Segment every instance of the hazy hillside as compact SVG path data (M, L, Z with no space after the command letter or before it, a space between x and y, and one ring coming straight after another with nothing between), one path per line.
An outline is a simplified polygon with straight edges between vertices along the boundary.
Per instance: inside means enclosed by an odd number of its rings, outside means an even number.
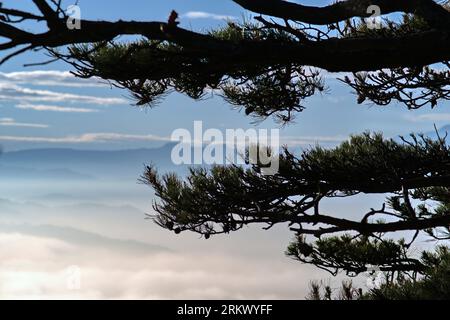
M113 174L117 177L124 176L136 178L143 170L144 165L149 164L153 164L162 170L182 170L182 168L177 168L172 164L171 157L172 144L168 144L162 147L153 149L137 149L110 151L99 151L68 149L59 148L49 149L34 149L3 153L0 157L0 176L4 177L25 178L80 179L86 179Z

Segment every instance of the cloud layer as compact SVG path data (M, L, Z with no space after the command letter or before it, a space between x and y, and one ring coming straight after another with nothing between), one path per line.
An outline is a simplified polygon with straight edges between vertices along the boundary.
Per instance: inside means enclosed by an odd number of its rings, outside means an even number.
M32 227L25 231L19 227L17 231L0 233L0 259L2 263L0 267L0 298L13 299L49 299L54 298L115 299L251 299L304 298L304 294L307 290L309 274L304 270L300 271L296 263L289 264L257 258L248 259L241 256L229 256L212 253L199 254L197 253L141 251L137 256L133 250L129 251L125 248L113 249L92 243L85 243L62 236L40 236L32 233Z
M30 142L43 143L94 143L116 142L123 141L172 141L168 138L155 135L137 135L133 134L111 133L85 133L87 134L69 136L61 137L50 137L28 136L16 136L0 135L0 141ZM9 123L5 121L6 125ZM2 125L1 121L0 125Z
M100 87L105 86L97 79L86 79L78 78L68 71L44 70L38 70L34 71L26 71L6 73L0 72L0 82L4 82L22 84L28 84L40 86L52 86L75 87Z
M69 144L84 143L95 143L118 142L129 141L140 142L178 142L189 143L193 146L207 145L211 142L206 141L188 140L174 140L169 137L150 134L135 134L115 133L111 132L109 133L87 133L79 135L71 135L60 137L24 136L0 135L0 141L28 142L41 143L65 143ZM307 147L319 143L334 145L345 140L345 138L340 136L309 136L291 137L287 136L280 139L280 145L286 145L290 147ZM34 126L40 128L49 127L45 125L35 124L25 124L15 123L13 119L6 118L3 122L0 118L0 125Z
M45 89L35 88L40 86L51 87L65 87L76 88L105 87L105 83L100 83L98 79L81 79L74 76L68 71L29 71L5 73L0 72L0 102L12 102L19 101L22 109L26 106L30 106L31 103L40 103L44 102L61 103L103 105L108 105L129 104L127 100L122 98L95 96L81 94L69 93ZM59 111L64 112L61 108L46 108L46 111ZM37 105L34 110L44 111L43 105ZM74 110L70 112L82 112Z
M23 87L12 83L4 83L0 82L0 101L20 101L21 103L28 102L26 103L35 102L56 102L79 103L103 105L114 105L127 103L126 99L93 96L76 94L58 92L47 90L42 90Z
M49 105L42 105L24 104L21 104L14 106L18 109L26 110L43 111L55 112L70 113L92 113L97 112L99 111L95 109L85 108L81 108L65 107Z
M49 126L45 124L29 123L16 122L15 119L11 118L0 118L0 126L7 127L17 127L36 128L48 128ZM0 139L1 141L1 137Z
M415 115L409 114L405 115L405 119L412 122L449 122L450 120L450 113L429 113L427 114Z
M207 12L199 11L190 11L186 13L181 16L186 18L193 19L204 19L223 20L236 20L237 18L233 16L227 15L216 14Z

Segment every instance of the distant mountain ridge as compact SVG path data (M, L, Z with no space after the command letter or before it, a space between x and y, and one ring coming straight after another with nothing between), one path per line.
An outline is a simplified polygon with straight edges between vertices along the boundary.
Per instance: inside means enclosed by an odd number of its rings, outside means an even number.
M167 144L161 147L150 149L136 149L107 151L91 150L81 150L65 148L57 148L35 149L7 152L0 155L0 176L5 178L8 177L18 177L27 176L33 178L57 178L61 179L75 177L88 179L91 175L95 177L108 175L121 176L121 175L136 179L143 171L144 165L153 164L163 171L183 169L174 165L171 159L171 153L172 149L175 144Z
M171 158L172 149L177 143L169 143L160 147L154 148L148 148L117 150L83 150L67 148L52 148L34 149L6 152L0 155L0 177L7 178L32 178L71 179L84 180L102 176L122 176L137 179L142 173L145 165L154 164L161 172L168 171L174 171L180 173L185 173L189 165L175 166ZM444 137L446 132L450 132L450 124L437 129L439 136ZM437 139L437 133L434 131L424 132L425 136ZM399 135L394 140L400 141Z
M102 161L106 164L109 162L129 162L137 159L140 160L150 157L160 160L170 159L171 151L175 144L167 144L158 148L149 148L114 150L88 150L65 148L53 148L35 149L7 152L3 153L0 157L0 161L17 163L33 161L38 162L55 162L62 163L62 161L66 162L83 162Z

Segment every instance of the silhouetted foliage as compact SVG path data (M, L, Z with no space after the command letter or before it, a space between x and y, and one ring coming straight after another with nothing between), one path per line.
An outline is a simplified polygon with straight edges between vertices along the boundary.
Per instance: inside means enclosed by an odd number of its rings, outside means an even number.
M79 77L100 77L129 90L139 105L153 105L166 94L175 90L196 99L202 98L208 90L218 90L232 104L245 108L246 114L261 118L273 115L281 122L289 122L294 114L305 109L304 99L324 90L326 85L321 77L322 70L351 73L342 80L355 90L360 104L366 100L383 105L396 101L403 103L409 108L437 105L439 100L449 100L450 18L447 1L440 3L430 0L350 0L338 2L325 7L310 7L281 0L230 0L255 14L253 21L227 22L224 27L203 34L180 28L177 11L171 12L166 22L106 21L79 20L81 29L70 29L65 25L68 18L62 7L62 1L31 0L38 9L38 13L1 7L0 33L7 41L0 45L0 51L21 48L7 55L0 63L25 51L40 48L48 49L57 59L62 59L75 66ZM369 6L377 5L386 19L375 26L362 20L371 17ZM22 21L45 22L48 30L41 33L33 33L22 27ZM115 39L121 35L137 35L143 38L136 41L121 42ZM395 12L404 13L401 19L387 15ZM57 50L68 45L70 50Z
M353 138L333 149L313 148L296 157L287 150L280 157L280 167L278 173L272 176L262 174L260 165L256 165L246 168L235 166L215 166L211 170L200 168L192 169L186 181L173 174L159 176L153 167L148 167L142 180L154 188L160 201L154 205L156 223L177 233L188 230L208 237L238 230L249 224L263 224L267 230L277 224L287 223L298 236L288 249L287 254L302 262L313 264L334 274L343 269L349 275L358 275L374 265L379 266L383 272L420 274L425 266L416 258L410 255L408 250L420 232L441 240L450 239L449 190L450 177L449 173L450 149L443 139L434 140L421 136L413 136L400 142L384 138L379 134L365 134ZM353 197L361 193L368 194L386 193L391 194L379 209L372 209L362 213L359 221L339 218L321 210L320 205L325 199ZM386 237L390 232L415 231L409 240L392 240ZM434 201L436 206L426 206L427 201Z
M436 252L423 252L421 260L425 268L422 275L418 278L399 277L395 279L391 279L390 275L385 275L384 280L378 287L371 289L364 292L362 288L355 288L352 282L344 281L338 294L328 285L324 285L318 282L312 282L310 292L306 299L315 300L331 300L335 299L344 300L450 300L450 254L447 247L437 247Z

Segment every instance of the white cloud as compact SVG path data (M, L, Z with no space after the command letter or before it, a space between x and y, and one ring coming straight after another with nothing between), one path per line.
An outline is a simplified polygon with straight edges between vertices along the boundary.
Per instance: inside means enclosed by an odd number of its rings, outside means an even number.
M19 127L38 128L48 128L49 126L45 124L26 123L16 122L14 119L10 118L0 118L0 126L15 127Z
M233 16L216 14L200 11L190 11L186 13L181 16L184 17L191 19L204 19L223 20L236 20L237 18Z
M78 108L66 107L47 105L42 105L24 104L20 104L15 106L16 108L21 109L39 111L61 112L64 113L90 113L97 112L99 111L95 109L83 108Z
M428 113L430 114L414 115L410 115L412 114L405 115L405 119L412 122L440 122L438 121L449 122L450 120L450 113Z
M44 90L28 87L29 85L38 86L47 86L72 87L77 88L98 87L105 86L105 84L99 83L99 79L85 79L77 78L68 71L49 71L39 70L37 71L29 71L5 73L0 72L0 101L20 101L21 104L28 104L32 102L56 102L77 103L105 105L127 104L128 100L121 98L93 96L69 93L65 93L48 90ZM64 112L61 110L46 110L49 111L59 111Z
M344 136L338 135L334 136L297 136L299 137L293 136L289 136L281 137L281 143L291 147L309 145L319 143L329 143L334 144L342 142L348 139L349 138Z
M27 84L43 86L53 86L76 87L98 87L105 86L105 84L100 83L98 78L90 79L84 79L76 77L68 71L44 70L38 70L34 71L28 71L14 72L6 73L0 72L0 82L12 82L22 84Z
M14 232L0 233L0 259L2 263L0 267L0 298L7 299L155 299L302 299L308 289L308 281L315 275L308 268L287 260L275 261L269 258L259 258L212 253L166 252L142 251L137 254L132 250L114 249L81 241L70 237L65 237L63 232L57 237L50 235L38 235L19 229ZM80 284L80 289L72 290L67 286L75 281ZM77 266L77 273L71 272L71 266Z
M155 135L138 135L132 134L110 133L85 133L87 134L69 136L61 137L48 137L26 136L5 136L7 135L0 136L0 141L28 142L43 143L104 143L109 142L132 141L172 141L167 137L163 137Z
M43 143L105 143L109 142L138 141L182 142L196 146L203 144L207 144L211 143L206 141L186 140L174 140L169 137L160 136L151 134L143 135L135 134L113 133L87 133L79 135L72 135L60 137L19 136L14 136L0 135L0 141L26 142ZM300 137L284 136L286 137L281 137L280 144L292 147L306 146L318 143L335 144L339 143L347 139L349 137L339 136L298 136ZM6 120L4 123L8 123Z
M0 101L20 101L21 103L38 102L60 102L79 103L103 105L122 104L127 103L127 100L120 98L115 98L91 96L57 92L46 90L39 90L22 87L15 84L0 82Z

